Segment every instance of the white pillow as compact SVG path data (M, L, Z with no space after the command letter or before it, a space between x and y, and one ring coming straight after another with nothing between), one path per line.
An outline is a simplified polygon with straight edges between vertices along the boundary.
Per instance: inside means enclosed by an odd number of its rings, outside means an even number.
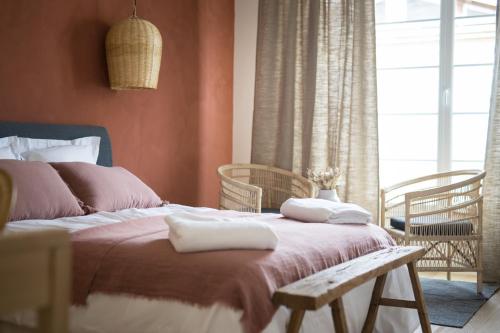
M15 153L14 147L17 141L18 137L16 136L9 136L11 137L6 137L0 138L0 159L12 159L16 160L21 158L19 155Z
M18 154L25 159L32 160L42 160L48 162L60 162L64 161L68 162L75 161L84 161L84 162L96 164L99 153L100 141L101 137L85 137L72 140L40 139L18 137L14 145L14 153ZM86 148L80 149L79 148L73 149L64 149L45 151L49 148L60 147L77 147L80 146L87 146ZM28 152L33 152L34 150L38 154L28 154ZM68 153L68 157L64 155ZM84 154L81 156L78 154Z
M97 159L93 155L93 147L90 145L66 145L64 146L60 146L52 147L44 149L28 151L23 153L22 156L25 160L31 161L52 162L84 162L89 163L96 164Z
M9 137L4 137L0 138L0 147L4 147L12 145L17 141L18 137L16 136L11 136Z
M19 157L15 155L13 151L11 146L8 146L0 148L0 159L4 159L15 160L19 159Z

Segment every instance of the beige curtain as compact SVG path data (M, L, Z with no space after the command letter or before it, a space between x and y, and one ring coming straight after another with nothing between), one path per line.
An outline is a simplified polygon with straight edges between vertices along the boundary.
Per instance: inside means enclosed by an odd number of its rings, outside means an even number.
M338 190L343 200L357 203L371 210L374 216L378 216L378 192L379 184L375 44L374 1L336 0L260 0L257 51L256 86L252 149L252 162L277 166L303 174L307 168L323 168L336 165L344 174L343 183Z
M487 173L484 183L484 219L483 224L484 246L484 279L487 281L495 281L500 282L500 79L500 26L498 20L498 6L500 2L497 6L497 28L496 35L495 68L492 91L489 124L488 139L486 153L485 169Z

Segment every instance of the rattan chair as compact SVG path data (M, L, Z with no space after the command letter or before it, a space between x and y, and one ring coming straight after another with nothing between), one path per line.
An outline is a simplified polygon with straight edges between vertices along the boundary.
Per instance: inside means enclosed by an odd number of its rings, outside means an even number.
M477 288L479 293L482 289L482 205L483 199L481 190L485 172L477 170L463 170L436 174L403 182L381 190L381 224L391 235L399 245L420 245L426 249L426 255L416 264L419 271L445 271L449 280L452 272L477 272Z
M289 171L269 166L253 164L232 164L228 165L224 165L218 168L218 174L221 182L219 208L223 209L257 213L264 212L277 212L284 201L291 197L303 198L310 197L315 197L317 192L316 187L313 182L304 177Z

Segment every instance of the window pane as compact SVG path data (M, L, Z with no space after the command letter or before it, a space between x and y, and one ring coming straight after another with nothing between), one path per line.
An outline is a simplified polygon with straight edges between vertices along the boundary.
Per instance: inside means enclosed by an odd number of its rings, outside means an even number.
M466 17L456 18L455 23L454 60L454 64L492 64L494 60L495 32L495 15L491 16L479 17Z
M380 178L381 186L383 187L392 185L402 181L422 176L431 174L436 173L437 167L437 161L390 161L380 160Z
M453 75L453 113L471 113L488 113L489 111L491 90L493 70L492 64L487 66L475 66L455 67Z
M380 159L392 159L403 160L407 159L416 160L435 160L437 155L437 133L438 115L405 115L401 116L387 115L381 115L379 118L379 133Z
M483 170L484 168L484 162L482 161L475 161L459 162L453 161L452 164L452 170L457 170L472 169L476 169Z
M434 21L414 22L386 24L377 25L376 33L377 35L377 68L391 68L423 66L439 66L439 38L440 24L438 19Z
M489 116L486 114L479 114L477 115L453 115L452 134L452 161L481 161L484 159Z
M440 0L376 0L375 2L376 18L378 23L387 22L393 22L428 19L439 19L440 15Z
M455 0L454 49L452 123L452 140L451 145L452 169L483 169L485 151L493 69L496 23L496 0ZM475 115L466 115L461 113L478 113Z
M377 78L378 92L378 110L380 114L389 113L438 113L438 94L439 72L437 68L428 68L424 69L417 69L379 70Z

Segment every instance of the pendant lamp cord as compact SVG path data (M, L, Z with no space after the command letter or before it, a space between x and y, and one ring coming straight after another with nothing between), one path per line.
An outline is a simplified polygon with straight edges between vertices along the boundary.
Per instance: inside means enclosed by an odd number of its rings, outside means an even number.
M137 17L137 0L133 0L133 10L132 17L135 18Z

